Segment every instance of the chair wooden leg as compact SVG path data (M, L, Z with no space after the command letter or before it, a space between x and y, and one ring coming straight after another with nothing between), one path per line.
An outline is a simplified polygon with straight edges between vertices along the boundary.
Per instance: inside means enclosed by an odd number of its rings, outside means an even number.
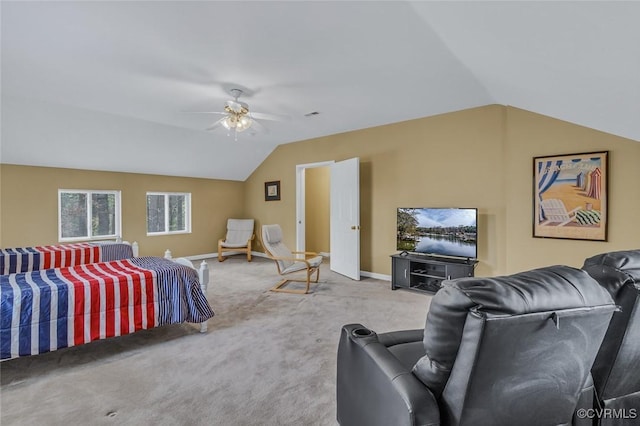
M308 294L310 290L310 286L311 282L317 283L319 280L319 268L307 270L306 279L283 279L270 289L270 291L277 292L289 293L298 294ZM301 282L306 283L306 290L298 289L291 289L283 288L290 282ZM316 277L312 282L312 276L315 271Z
M247 261L250 262L252 261L252 254L250 249L248 250L247 251Z
M308 282L305 290L299 289L292 289L284 288L288 283L293 281L298 282L306 282L305 280L289 279L283 279L273 287L269 291L277 292L297 294L307 294L309 291L309 284Z
M222 262L227 259L223 256L222 240L219 240L218 243L218 261L220 262Z

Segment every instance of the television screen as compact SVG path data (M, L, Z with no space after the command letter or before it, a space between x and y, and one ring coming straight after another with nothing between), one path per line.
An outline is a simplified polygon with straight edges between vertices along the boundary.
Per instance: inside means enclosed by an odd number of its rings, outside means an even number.
M477 209L473 208L397 208L397 250L424 254L468 258L477 258Z

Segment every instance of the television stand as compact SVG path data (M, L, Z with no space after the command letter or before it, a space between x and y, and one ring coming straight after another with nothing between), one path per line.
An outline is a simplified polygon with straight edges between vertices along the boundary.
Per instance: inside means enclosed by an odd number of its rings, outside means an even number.
M432 256L412 254L401 254L392 254L392 277L391 286L392 290L399 289L406 289L432 293L436 293L441 287L442 280L466 277L473 277L475 267L478 262L477 260L448 258Z

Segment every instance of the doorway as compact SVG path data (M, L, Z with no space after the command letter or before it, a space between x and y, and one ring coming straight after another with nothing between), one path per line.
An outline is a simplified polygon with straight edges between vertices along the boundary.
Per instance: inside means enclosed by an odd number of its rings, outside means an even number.
M356 280L360 280L360 219L359 196L359 157L338 161L334 161L301 165L296 166L296 250L300 252L307 251L307 230L308 216L306 212L308 198L306 180L308 170L323 167L329 168L329 188L328 200L324 201L323 208L329 206L329 254L331 270ZM314 178L322 173L309 173L310 177ZM314 204L310 204L310 209L315 209ZM316 231L315 224L309 223Z
M321 167L309 168L305 170L305 244L306 250L316 252L328 258L330 254L330 191L331 171L330 166L323 166Z
M323 229L326 224L326 235L324 235L324 231L317 229L312 232L316 235L311 235L311 241L321 241L320 244L324 247L323 241L329 242L329 231L330 221L328 208L330 201L330 197L328 193L325 194L324 187L330 185L330 167L335 161L329 161L299 165L296 166L296 251L303 251L312 249L307 246L307 226L313 224L313 220L318 220L322 223L318 226ZM324 203L320 209L311 213L306 212L315 205L320 207L320 203ZM328 256L329 249L327 245L326 251ZM326 210L326 217L324 213Z

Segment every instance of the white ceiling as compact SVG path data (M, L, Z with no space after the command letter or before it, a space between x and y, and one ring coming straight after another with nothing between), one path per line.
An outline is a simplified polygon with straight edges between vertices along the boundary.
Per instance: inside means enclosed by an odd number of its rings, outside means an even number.
M490 104L510 105L640 141L640 2L481 2L332 1L308 2L239 1L229 2L146 1L116 2L1 2L2 163L8 163L243 180L280 144ZM222 129L207 133L205 129L218 118L211 114L189 114L184 111L221 111L232 87L245 88L251 110L288 117L287 121L261 121L265 128L254 135L242 133L236 141ZM320 115L304 117L314 110Z

